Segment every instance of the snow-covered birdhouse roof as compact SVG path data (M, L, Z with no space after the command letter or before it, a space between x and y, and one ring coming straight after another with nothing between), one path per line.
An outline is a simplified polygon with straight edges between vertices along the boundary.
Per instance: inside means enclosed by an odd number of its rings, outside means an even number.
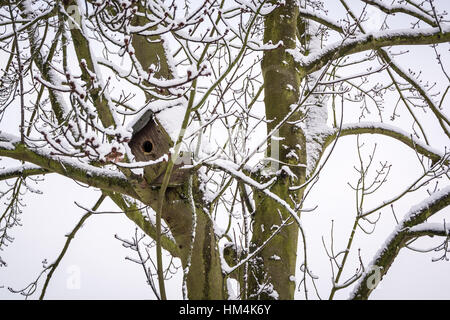
M165 171L167 158L174 143L178 136L185 113L185 108L181 105L167 107L158 111L148 108L140 112L128 126L132 131L132 137L129 142L129 146L137 162L151 162L151 164L144 167L144 175L149 183L157 185L162 182L162 176ZM190 164L190 158L186 159L183 158L183 162L175 164L174 170L169 185L179 185L185 182L188 171L179 169L185 164Z
M154 116L154 112L152 110L148 109L143 114L139 115L137 115L131 126L133 136L138 132L143 129Z
M173 142L177 140L180 129L182 124L186 109L184 105L180 103L173 105L173 100L170 105L167 103L171 101L165 101L165 103L158 105L153 104L143 110L137 114L133 120L129 123L128 127L132 129L133 135L134 135L141 130L148 124L150 120L156 120L157 123L162 126L162 127Z

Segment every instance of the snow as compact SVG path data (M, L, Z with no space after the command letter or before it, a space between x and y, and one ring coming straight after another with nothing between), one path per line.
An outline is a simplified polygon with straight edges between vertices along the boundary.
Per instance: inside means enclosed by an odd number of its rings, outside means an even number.
M15 146L14 145L19 142L20 142L20 137L19 137L0 131L0 148L3 149L10 150L14 150L15 148Z
M169 136L172 141L176 142L181 129L182 123L183 122L187 107L184 98L179 98L171 100L158 100L149 103L146 107L141 109L132 120L127 123L126 130L131 130L147 111L152 111L158 123L162 126ZM187 129L183 136L190 136L196 129L195 125L190 125ZM184 144L180 150L185 151Z
M239 295L236 293L239 292L238 288L239 284L236 280L229 277L226 280L226 284L228 295L228 299L231 300L239 300ZM236 292L234 288L238 289L236 290Z
M187 108L184 104L179 104L169 108L167 108L156 113L156 117L160 123L169 135L172 141L177 141L178 135L180 132L182 124Z
M434 223L428 222L430 223L423 223L416 226L410 228L409 231L412 232L421 232L428 231L443 232L449 235L450 231L450 224L442 223Z
M437 155L440 157L444 157L444 152L427 145L409 133L395 126L386 123L372 122L360 122L358 123L348 123L342 125L342 130L349 130L361 128L372 129L380 129L394 132L411 140L412 140L413 144L419 146L433 154Z
M336 27L340 27L339 23L338 23L335 21L324 15L321 15L311 10L303 8L299 8L299 13L301 16L312 17L320 20L325 22L329 25L335 26Z
M271 198L286 209L302 231L303 229L302 224L296 210L291 207L286 201L286 200L281 198L277 195L270 191L268 187L272 184L275 178L264 184L260 184L244 174L243 172L238 170L238 165L232 162L221 159L217 159L209 162L210 164L218 167L247 184L260 190L267 196Z
M271 284L272 288L271 286L271 290L268 294L268 296L272 297L273 299L277 300L279 299L279 295L277 291L274 289L272 285Z
M168 161L169 158L167 154L165 154L155 160L143 161L139 161L131 163L123 163L123 162L115 164L119 167L129 168L131 169L132 168L136 169L137 168L145 168L143 167L154 165L163 162Z
M223 252L225 247L223 243L219 243L219 255L221 266L222 272L225 272L223 273L228 274L232 272L233 270L234 269L230 267L226 261L224 257L224 253Z
M416 218L433 205L437 203L442 199L450 195L450 185L438 191L416 205L412 206L403 219L398 224L394 230L386 240L379 250L377 252L372 260L368 265L365 271L359 281L350 295L350 299L354 297L356 293L356 289L359 288L361 282L366 280L366 276L371 273L378 260L384 255L391 243L399 234L407 229L419 231L424 230L426 227L437 228L442 231L443 224L438 225L434 224L424 223L413 226L411 226L411 223L415 223Z
M307 168L306 173L308 177L313 172L322 153L325 139L335 131L327 125L328 114L328 110L326 106L326 98L319 99L312 96L311 106L309 106L306 112L306 117L304 123L299 123L298 126L300 126L304 132L306 141L307 157Z
M396 3L392 3L388 5L379 0L365 0L366 3L373 5L379 8L384 11L393 12L407 12L411 14L413 14L417 17L425 21L429 20L433 21L435 19L431 16L429 16L425 14L417 8L413 6L407 6L402 4Z
M33 20L29 21L29 22L22 25L15 31L19 33L19 32L23 30L25 30L36 22L36 20L40 19L53 11L53 7L51 6L45 6L45 8L43 8L43 4L39 9L39 7L27 5L26 10L25 8L24 12L32 14L33 18ZM0 41L2 41L11 37L14 36L14 31L12 31L7 33L3 33L0 37ZM48 9L45 11L39 10L41 9ZM37 15L38 11L42 11L38 13Z
M41 169L41 167L31 164L24 164L24 165L13 167L8 168L1 170L0 171L0 176L8 176L6 175L17 173L15 172L23 173L24 171L37 169Z
M427 209L443 198L450 195L450 185L434 193L429 197L418 204L413 206L408 213L402 223L402 224L406 225L407 223L411 221L419 215L422 211Z
M289 166L283 165L279 171L278 170L277 175L283 172L284 172L290 177L294 180L297 180L298 178L292 171Z
M69 166L79 170L85 171L87 176L93 176L113 178L126 179L123 173L113 169L112 167L101 168L93 166L84 162L81 160L74 158L62 156L52 155L53 149L48 145L44 147L36 144L34 145L29 142L28 148L34 153L43 157L57 161L64 167ZM13 135L0 132L0 140L8 140L0 143L0 147L2 143L9 147L8 149L13 150L15 149L15 144L20 143L20 138Z
M95 76L95 85L102 88L100 99L106 99L110 113L114 121L114 126L117 126L120 122L108 92L106 88L107 83L103 80L102 73L100 69L99 64L97 60L96 54L94 50L94 47L90 42L88 46L89 50L89 55L91 59L94 70L89 70L87 71ZM85 36L89 35L88 28L86 27L85 18L84 6L81 0L77 0L78 8L80 11L81 22L80 25L82 32ZM87 69L87 66L84 67Z
M441 32L439 28L422 28L420 29L392 29L375 32L372 32L335 42L327 46L320 50L313 50L308 56L304 56L298 49L286 49L286 52L292 55L292 56L296 62L303 66L309 66L313 65L323 57L343 48L344 47L351 47L359 43L363 43L369 41L382 41L397 37L403 37L416 38L438 34ZM442 31L446 33L450 32L450 25L442 24Z

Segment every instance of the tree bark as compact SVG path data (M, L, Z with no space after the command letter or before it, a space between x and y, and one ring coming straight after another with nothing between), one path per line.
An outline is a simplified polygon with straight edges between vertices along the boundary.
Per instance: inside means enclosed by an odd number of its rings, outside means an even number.
M166 197L164 203L162 217L167 224L175 240L178 247L183 270L187 267L189 255L191 262L186 281L186 285L189 299L201 300L214 299L225 299L224 281L213 223L203 209L206 205L203 197L203 193L200 189L197 179L194 177L192 193L194 197L196 221L194 242L192 245L192 223L193 215L191 201L188 196L188 181L179 187L169 187L166 192ZM164 45L154 37L150 39L139 35L134 35L132 42L137 58L146 71L152 64L156 66L155 76L170 79L172 75L172 71L169 66ZM151 186L144 183L141 187L141 201L150 206L156 211L158 207L158 191ZM137 19L136 24L141 25L145 23L142 19Z
M291 106L298 103L301 78L300 74L296 69L293 57L285 50L295 48L296 26L298 14L298 9L296 1L286 1L285 5L279 7L273 11L265 18L264 43L271 41L274 45L282 40L283 45L277 49L263 52L262 71L264 79L265 104L266 116L269 121L267 128L268 133L289 113ZM298 236L299 230L298 225L292 223L279 232L250 263L249 286L249 298L260 299L294 299L295 282L289 278L295 275ZM268 150L272 158L277 157L269 163L273 174L279 175L276 182L270 190L293 206L302 197L302 190L290 193L289 188L294 179L296 184L300 184L305 181L305 168L298 165L306 163L305 137L301 129L293 124L286 123L279 130L270 144ZM281 219L289 218L289 213L275 201L259 193L255 193L255 200L256 208L254 218L252 241L252 247L257 248L273 233L272 226L281 224ZM302 113L298 112L291 117L292 122L300 118ZM296 177L289 174L290 170Z

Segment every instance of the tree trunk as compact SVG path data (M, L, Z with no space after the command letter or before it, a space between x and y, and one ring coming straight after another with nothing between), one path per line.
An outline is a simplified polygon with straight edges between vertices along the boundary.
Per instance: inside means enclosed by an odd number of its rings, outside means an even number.
M183 269L187 266L189 254L191 254L191 263L186 283L189 299L201 300L210 299L224 299L224 293L223 278L218 251L217 244L212 222L203 211L201 205L204 201L200 198L202 194L196 187L193 193L200 196L195 198L196 208L196 219L195 238L193 246L191 251L192 220L193 216L191 206L188 199L181 193L177 190L170 190L167 195L163 218L167 223L177 243L180 250L180 257Z
M300 76L294 65L293 57L285 50L289 48L295 48L296 26L298 11L296 1L290 0L284 5L276 9L265 18L264 43L271 41L274 45L280 41L284 44L275 50L265 51L262 63L262 71L264 79L265 104L266 116L269 121L267 128L268 133L289 113L292 104L297 105L299 98ZM296 257L299 227L296 223L292 223L281 230L252 261L250 265L249 284L249 297L259 299L294 299L295 283L291 277L295 275ZM305 179L305 168L298 165L306 163L306 155L305 140L302 130L294 124L285 123L274 136L279 138L272 139L268 149L271 158L277 158L270 163L272 173L278 175L277 182L272 186L271 191L292 205L294 200L297 204L302 197L302 191L290 192L289 187L292 183L301 184ZM280 225L282 216L283 220L289 217L289 213L275 201L259 193L255 193L256 210L254 218L252 246L257 249L272 233L274 225ZM288 119L293 123L302 116L299 112Z
M225 280L221 267L217 240L211 220L204 211L205 204L197 182L193 186L194 201L196 205L196 226L194 243L191 250L193 214L186 183L181 187L167 189L162 217L167 224L177 244L183 269L187 268L190 254L191 263L186 281L189 299L226 299ZM290 0L277 8L265 18L264 42L283 43L279 48L263 52L262 71L265 84L265 107L267 119L273 121L268 123L267 129L268 133L288 114L292 106L298 103L301 78L291 55L285 51L289 48L295 48L298 12L296 1ZM251 299L294 299L295 283L291 277L295 275L297 245L299 228L292 218L291 223L283 228L249 263L248 292L245 296ZM288 187L294 183L299 184L305 181L305 168L300 165L306 163L305 139L302 130L293 123L303 115L298 111L274 135L275 139L268 145L268 150L273 159L269 165L271 173L278 176L277 181L270 190L293 207L302 199L302 191L291 192ZM256 192L254 196L256 205L253 224L253 230L250 251L260 247L272 234L273 228L289 217L289 212L274 200ZM132 40L137 58L145 70L153 63L159 67L154 76L165 78L172 78L163 43L156 41L149 42L143 36L135 35ZM158 193L149 186L140 185L137 191L142 201L157 210ZM238 278L242 288L244 288L242 272L240 270ZM136 25L141 25L143 21L135 20Z
M183 271L187 266L190 254L191 263L186 281L186 285L189 299L205 300L210 299L225 299L224 278L222 272L216 238L212 222L203 210L204 204L203 193L199 188L197 179L194 178L193 192L196 214L196 226L194 242L192 247L192 220L194 216L191 203L188 194L188 183L176 188L169 187L166 192L162 217L167 224L178 246ZM152 64L156 66L155 76L167 79L172 78L172 71L167 62L166 52L163 42L153 36L150 43L144 36L134 35L132 42L136 56L143 68L147 70ZM141 189L141 201L158 211L158 192L148 185ZM145 23L137 18L135 22L138 26Z

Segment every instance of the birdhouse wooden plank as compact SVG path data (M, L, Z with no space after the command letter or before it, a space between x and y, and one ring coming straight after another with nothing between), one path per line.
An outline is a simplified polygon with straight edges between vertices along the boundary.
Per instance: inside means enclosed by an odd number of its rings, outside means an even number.
M133 134L129 144L130 149L135 157L136 161L154 161L167 154L174 144L169 135L157 119L155 115L151 110L147 110L135 123L132 128ZM144 175L148 183L152 185L161 185L167 166L167 160L159 163L150 165L144 167ZM187 170L180 169L185 163L180 164L175 164L169 184L171 186L181 185L185 182L188 174Z

